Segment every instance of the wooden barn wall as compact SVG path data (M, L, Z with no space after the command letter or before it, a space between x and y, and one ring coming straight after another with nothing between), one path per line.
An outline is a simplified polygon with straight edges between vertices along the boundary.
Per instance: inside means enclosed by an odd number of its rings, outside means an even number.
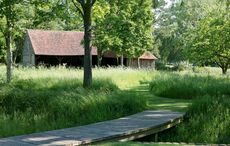
M155 60L140 59L140 66L141 68L145 68L154 69L155 67ZM138 68L138 59L131 59L129 65L129 66L134 68Z
M23 49L22 64L25 66L34 66L35 64L35 57L34 53L29 37L27 36L25 40L24 46Z

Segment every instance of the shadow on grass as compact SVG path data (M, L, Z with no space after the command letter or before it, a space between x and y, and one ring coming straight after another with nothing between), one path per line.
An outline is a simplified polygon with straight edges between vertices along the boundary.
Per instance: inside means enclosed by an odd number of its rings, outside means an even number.
M192 100L184 99L176 99L170 98L158 97L153 94L153 92L149 91L149 85L147 84L141 84L141 85L131 89L123 91L124 92L126 92L130 94L131 97L133 95L138 96L142 98L146 98L147 100L147 109L156 110L162 110L179 111L183 111L181 112L187 111L188 106L192 104Z
M108 120L114 119L133 114L145 110L147 106L145 97L144 99L134 93L121 91L110 79L100 80L94 80L93 87L86 89L83 88L80 81L76 80L39 79L36 80L19 80L11 83L11 84L3 86L0 91L0 137L4 137L16 135L26 134L43 131L78 126Z
M140 86L127 90L119 90L117 86L109 79L99 80L94 80L93 88L86 89L82 88L82 82L78 80L51 79L47 78L48 79L22 80L15 81L8 85L1 86L0 95L0 137L3 137L30 133L56 129L79 126L102 121L114 119L129 115L146 110L152 109L153 110L161 110L184 111L190 102L189 100L181 100L162 98L154 96L149 90L148 84L143 84Z

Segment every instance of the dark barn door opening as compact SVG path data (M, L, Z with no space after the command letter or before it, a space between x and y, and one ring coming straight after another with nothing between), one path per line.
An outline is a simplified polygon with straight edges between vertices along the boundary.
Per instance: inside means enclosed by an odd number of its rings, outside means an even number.
M43 65L48 67L53 66L64 65L68 67L83 67L84 61L84 56L50 56L40 55L36 55L36 66ZM97 65L97 56L92 56L92 65L95 66Z
M82 67L83 65L83 56L51 56L37 55L36 58L36 66L40 65L49 66L47 67L52 66L64 65L70 67Z
M103 57L102 60L102 66L119 66L121 63L120 58L113 58ZM127 64L128 60L127 58L124 58L124 66L128 66L128 62Z
M117 66L118 65L118 61L117 58L109 58L103 57L102 60L101 65L104 66Z

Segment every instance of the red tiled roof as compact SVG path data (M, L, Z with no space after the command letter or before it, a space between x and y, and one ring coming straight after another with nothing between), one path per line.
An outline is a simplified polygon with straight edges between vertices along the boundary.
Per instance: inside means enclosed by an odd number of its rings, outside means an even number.
M68 31L55 31L35 30L28 30L28 35L30 39L32 46L36 55L43 55L62 56L83 56L84 54L84 48L82 44L82 41L84 37L84 33L82 32ZM97 55L97 51L96 48L92 48L92 55Z
M84 32L68 31L58 31L38 30L27 30L35 55L40 55L61 56L83 56L84 54L84 48L82 43L84 36ZM153 54L149 52L145 52L142 56L138 57L141 59L155 60L157 59ZM113 58L117 58L117 56L115 52L112 51L108 51L103 54L104 57ZM97 50L94 46L92 49L92 55L97 55Z
M145 52L144 54L139 57L139 59L153 60L154 60L158 59L150 52Z

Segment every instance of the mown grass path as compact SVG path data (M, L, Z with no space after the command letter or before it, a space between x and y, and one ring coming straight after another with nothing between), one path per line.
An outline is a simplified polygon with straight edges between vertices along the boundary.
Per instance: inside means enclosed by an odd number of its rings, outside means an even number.
M153 92L149 91L149 87L148 83L144 83L146 84L141 84L138 86L123 90L120 91L123 92L126 94L131 94L128 96L138 96L143 98L147 98L147 109L152 110L166 110L173 111L186 112L188 107L188 106L192 104L192 100L184 99L176 99L160 97L154 95Z

